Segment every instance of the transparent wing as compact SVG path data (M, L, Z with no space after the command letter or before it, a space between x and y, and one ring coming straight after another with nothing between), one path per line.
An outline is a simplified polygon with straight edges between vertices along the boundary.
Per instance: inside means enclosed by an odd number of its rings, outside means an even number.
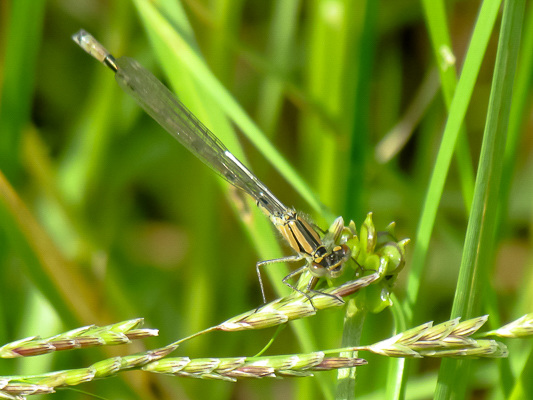
M259 205L272 215L279 215L287 212L287 207L280 202L256 176L251 173L202 122L197 119L177 97L146 69L133 59L126 57L122 57L116 60L117 69L115 74L116 80L123 90L134 98L138 104L168 132L190 151L234 186L243 190L255 199Z

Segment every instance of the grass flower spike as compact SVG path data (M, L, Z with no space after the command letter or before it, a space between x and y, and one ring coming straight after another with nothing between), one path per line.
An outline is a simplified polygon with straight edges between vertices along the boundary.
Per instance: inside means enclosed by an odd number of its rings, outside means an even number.
M533 334L533 313L529 313L510 323L498 329L484 333L482 336L496 336L508 338L522 338L531 337Z
M0 358L8 358L34 356L57 351L99 346L125 344L135 340L158 335L158 330L152 329L136 329L143 324L143 319L139 318L118 323L102 327L98 327L93 325L79 328L49 338L43 339L36 337L31 337L12 342L0 347Z
M487 321L487 315L461 322L456 319L433 326L433 322L429 322L372 345L356 348L360 350L366 350L378 354L391 357L480 357L499 358L507 356L507 347L502 343L491 340L477 340L470 337Z
M244 357L236 358L216 358L192 360L186 357L174 358L169 358L151 363L142 368L147 371L164 374L205 379L212 379L234 381L238 379L249 378L297 377L312 376L312 372L354 367L367 364L366 360L357 358L339 357L326 357L321 351L317 353L280 356L249 358Z

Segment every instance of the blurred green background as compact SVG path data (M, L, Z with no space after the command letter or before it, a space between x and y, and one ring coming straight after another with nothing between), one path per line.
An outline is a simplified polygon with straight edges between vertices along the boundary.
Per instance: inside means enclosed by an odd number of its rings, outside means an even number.
M111 73L79 48L69 37L81 27L90 32L116 56L133 56L165 82L284 203L310 215L325 230L338 214L359 226L370 211L379 230L396 221L398 238L410 237L407 266L400 275L396 294L407 310L409 324L449 320L457 282L486 122L502 14L498 2L483 2L495 19L481 19L482 41L472 35L481 6L477 1L442 2L319 0L244 1L240 0L79 1L5 0L0 2L0 217L0 344L30 335L48 336L86 324L104 324L144 316L147 327L161 329L159 338L144 341L145 348L155 348L218 323L262 303L254 263L290 253L255 206L233 190L153 122L117 86ZM532 217L533 179L531 97L532 7L526 9L514 94L502 97L511 107L507 148L497 148L497 156L504 162L489 264L484 266L480 314L489 312L500 324L532 310ZM236 384L154 376L130 371L116 378L81 385L80 389L107 398L218 398L223 399L332 398L336 374L323 372L320 378L244 381ZM340 347L344 310L323 312L298 327L308 333L306 339L288 327L282 333L268 353L281 354ZM272 331L209 334L181 347L176 355L194 357L251 356L258 352L272 335ZM138 344L103 350L86 350L23 360L1 360L1 374L28 374L86 366L104 357L143 350ZM465 85L474 88L470 98L464 97L466 114L453 162L432 174L437 154L452 151L455 141L441 146L444 129L464 121L452 101L456 81L468 51L483 60L479 70L467 63ZM361 354L370 364L358 369L357 393L363 398L382 398L388 369L387 360ZM411 362L407 370L407 398L433 398L438 361ZM477 362L470 389L483 398L503 397L496 361ZM366 320L362 342L369 344L393 335L392 314L387 310ZM289 291L279 283L289 268L273 264L266 290L270 300ZM511 346L517 358L510 361L515 375L530 353L530 342ZM441 196L427 195L432 181L447 179ZM90 398L86 394L64 389L53 398ZM429 202L437 212L430 223L420 217Z

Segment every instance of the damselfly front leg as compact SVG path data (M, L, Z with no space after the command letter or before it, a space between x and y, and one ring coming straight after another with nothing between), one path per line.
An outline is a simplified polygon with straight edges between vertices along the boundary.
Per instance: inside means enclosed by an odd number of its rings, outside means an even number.
M306 264L293 271L283 278L282 282L290 288L304 296L308 299L311 305L315 308L311 298L308 293L310 292L330 296L343 302L343 300L337 296L319 291L313 289L319 279L319 277L313 275L309 281L304 292L289 282L290 279L303 273L307 270L311 270L308 264ZM275 263L286 262L296 262L306 258L301 255L295 255L282 258L262 261L255 264L264 304L267 302L264 290L264 287L261 275L260 268L266 265Z
M285 262L295 262L299 261L303 259L303 257L301 254L275 259L260 261L256 263L256 270L259 282L263 300L264 304L267 302L265 293L264 286L260 270L260 268L266 265L271 264ZM296 290L293 286L289 284L288 286ZM285 280L287 277L282 280L286 284ZM291 272L288 276L292 274ZM303 268L306 266L302 267Z

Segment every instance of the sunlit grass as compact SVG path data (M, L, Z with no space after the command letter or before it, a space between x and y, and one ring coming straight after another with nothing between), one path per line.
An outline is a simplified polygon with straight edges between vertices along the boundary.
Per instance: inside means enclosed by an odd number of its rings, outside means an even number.
M184 2L135 0L80 4L23 0L0 6L0 170L7 180L0 180L0 269L1 273L0 344L29 335L46 335L87 324L101 325L142 316L150 327L159 328L161 336L146 346L162 345L214 325L262 303L254 267L257 260L274 258L290 253L252 202L243 199L151 121L117 87L110 72L81 52L69 37L81 27L89 31L117 56L131 55L160 77L267 185L284 203L307 213L324 229L338 214L360 226L369 210L379 230L396 220L398 238L411 237L407 266L397 283L395 310L361 318L361 344L374 343L392 335L395 324L401 330L431 320L441 322L453 316L472 317L488 312L493 327L531 311L531 145L526 133L530 131L533 12L529 5L523 25L515 18L524 1L508 1L510 19L502 21L500 1L470 2L391 2L387 5L371 1ZM172 398L185 393L191 398L274 397L281 391L295 398L334 398L337 391L334 373L326 372L301 380L219 383L168 378L155 383L124 373L126 384L92 383L83 388L106 398L122 395L148 399L150 383ZM452 379L456 361L444 362L440 373L437 364L413 361L408 369L401 360L368 356L369 364L357 368L355 392L363 398L388 398L433 396L437 381ZM342 309L290 324L275 342L270 354L287 354L342 347L343 335ZM382 164L374 158L376 144L403 118L429 71L438 68L441 91L431 98L404 148L393 149L394 159ZM272 331L202 336L184 347L182 355L198 357L252 356L271 338ZM501 391L518 399L532 384L509 375L510 366L473 362L465 397L475 388L488 396ZM509 364L525 378L531 367L531 345L511 345ZM43 369L84 367L101 358L87 350L78 358L50 358ZM272 298L289 293L281 281L289 269L276 265L269 267L268 295ZM508 61L496 56L498 37L508 31ZM37 304L47 301L63 327L41 322L55 320ZM21 372L16 363L0 362L3 375ZM79 393L64 391L55 398L83 398ZM523 35L518 61L511 50ZM511 70L518 64L513 94ZM451 395L438 390L441 399Z

